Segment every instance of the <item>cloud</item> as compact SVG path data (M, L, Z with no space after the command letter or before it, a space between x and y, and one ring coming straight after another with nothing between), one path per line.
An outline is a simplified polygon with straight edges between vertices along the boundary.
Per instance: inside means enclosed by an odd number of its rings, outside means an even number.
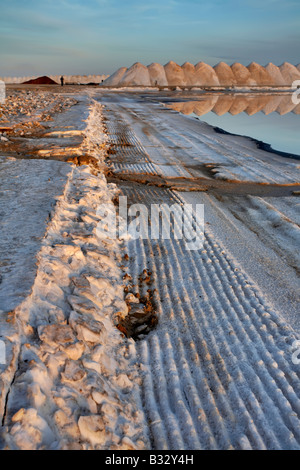
M261 63L282 61L299 62L296 45L299 41L297 18L294 8L296 1L290 0L281 3L277 0L247 0L243 2L236 0L213 0L209 1L189 0L125 0L37 0L11 0L1 5L0 30L0 39L2 55L1 73L13 67L19 69L21 64L27 63L41 70L61 67L64 59L67 68L74 73L78 67L88 73L112 72L122 65L129 65L138 60L144 63L155 61L164 63L171 59L179 63L188 60L195 63L202 59L213 65L221 59L233 62L237 60L246 64L253 60Z

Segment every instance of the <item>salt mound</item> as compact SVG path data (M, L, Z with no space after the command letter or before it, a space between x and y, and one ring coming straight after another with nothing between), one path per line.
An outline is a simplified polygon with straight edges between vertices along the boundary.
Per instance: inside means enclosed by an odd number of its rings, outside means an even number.
M251 78L255 81L257 85L273 85L275 84L272 78L269 74L265 69L265 68L255 62L251 62L247 67L251 75Z
M182 68L179 65L172 61L169 61L164 67L164 68L169 86L186 85L186 81L184 72Z
M102 85L113 86L118 86L120 81L123 77L128 68L125 67L121 67L103 82Z
M42 76L35 79L27 80L29 81L24 81L23 84L55 84L59 84L50 78L46 76Z
M200 62L194 65L186 61L181 67L176 63L171 61L163 66L157 63L152 63L147 67L139 63L135 63L128 69L125 67L120 68L111 76L104 81L102 85L127 87L134 86L177 86L181 87L186 86L228 87L233 86L242 86L246 87L257 86L281 86L285 85L290 86L294 80L300 80L300 64L296 67L286 62L279 67L271 63L264 67L255 62L250 63L247 67L239 63L235 63L230 66L224 62L220 62L216 66L212 67L204 62Z
M216 74L218 78L219 82L221 86L231 86L236 84L236 79L234 74L230 66L224 62L219 62L214 68Z
M148 69L150 80L151 85L154 86L158 85L159 86L167 86L168 84L166 75L164 67L160 64L156 63L153 63L148 66Z
M237 85L242 86L247 86L256 85L256 82L251 77L250 71L243 65L239 63L234 63L231 67L233 73L237 82Z
M300 71L294 66L289 63L285 62L279 67L279 68L284 80L286 85L291 85L293 81L298 80L300 80Z
M197 81L197 77L195 67L194 65L188 62L185 62L181 67L184 73L186 84L187 85L191 86L196 85L198 85Z
M268 63L265 69L273 80L274 84L279 85L284 85L285 83L285 81L283 77L279 68L280 67L278 67L272 63Z
M215 71L210 65L203 63L205 62L200 62L195 65L195 69L197 78L197 84L201 86L201 85L206 86L220 86L220 83Z
M121 87L122 86L137 86L135 85L144 86L151 86L151 83L148 68L142 64L138 62L134 64L125 72L125 73L119 83Z

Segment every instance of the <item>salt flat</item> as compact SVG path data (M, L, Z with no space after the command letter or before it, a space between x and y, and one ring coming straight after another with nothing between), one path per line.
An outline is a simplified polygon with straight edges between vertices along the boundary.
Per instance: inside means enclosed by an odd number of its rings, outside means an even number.
M17 249L11 257L21 269L20 256L24 252L29 263L35 255L38 263L23 291L20 304L2 307L1 338L6 343L9 363L1 366L1 447L15 449L300 449L300 411L299 364L292 361L294 340L299 339L299 262L296 249L299 242L298 197L291 195L299 186L299 169L296 162L258 149L253 141L241 137L219 134L206 124L167 109L154 94L120 92L116 93L92 89L82 92L79 105L72 106L67 123L63 114L40 137L50 139L47 154L33 161L42 172L36 187L40 193L50 171L62 170L55 179L57 186L46 186L57 203L52 208L47 226L40 216L49 206L41 204L36 218L28 218L23 237L16 240ZM204 203L205 225L200 228L193 211L188 213L188 227L203 231L204 244L199 250L187 250L186 242L175 237L174 226L169 239L133 238L115 239L112 233L97 230L103 217L98 209L103 202L112 212L118 195L127 196L129 204L141 203L150 210L152 204L180 205ZM128 335L128 315L135 311L141 316L144 302L149 308L150 300L158 320L149 333L141 322L133 338ZM81 140L74 147L63 144L66 125L72 131L80 130ZM9 292L17 292L18 283L12 266L7 278L2 278ZM32 229L42 237L31 250L26 244ZM9 174L10 165L26 165L26 158L17 162L6 158L3 162ZM26 187L38 177L25 172L23 183ZM36 207L30 198L23 201L25 213ZM12 230L7 230L3 239L7 247L13 241ZM22 188L14 188L20 196L18 208L22 208ZM19 200L8 197L8 208ZM10 215L11 226L18 226Z

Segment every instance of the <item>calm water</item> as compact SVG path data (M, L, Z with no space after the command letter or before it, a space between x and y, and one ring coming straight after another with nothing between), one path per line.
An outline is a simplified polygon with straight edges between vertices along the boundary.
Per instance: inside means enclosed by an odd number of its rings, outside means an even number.
M291 154L300 155L300 105L296 105L292 103L291 95L254 95L250 96L236 95L228 95L214 96L210 95L205 98L199 96L194 101L183 101L169 104L167 105L173 109L187 115L192 115L209 124L220 128L230 133L249 136L256 139L271 145L273 149Z

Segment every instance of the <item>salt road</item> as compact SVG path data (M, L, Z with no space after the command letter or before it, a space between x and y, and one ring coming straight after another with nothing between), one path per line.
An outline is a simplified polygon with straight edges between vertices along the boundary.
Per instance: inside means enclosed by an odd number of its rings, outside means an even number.
M2 311L2 317L10 320L7 338L9 366L1 369L2 388L1 399L3 449L146 449L161 450L228 449L300 449L300 370L295 357L295 345L300 333L297 307L299 303L298 260L299 227L297 198L292 194L299 186L299 163L258 149L248 138L217 134L209 125L167 109L155 94L89 90L79 101L89 112L85 124L83 141L76 146L76 154L90 154L100 165L71 165L64 190L60 189L37 259L37 269L31 292L13 312ZM203 203L205 212L202 249L186 250L186 240L176 238L173 231L170 238L141 238L120 240L96 231L101 218L97 209L103 203L114 209L118 195L126 196L129 204L141 204L151 210L151 204L179 205ZM136 328L134 339L128 335L128 318L151 304L158 320L150 332ZM56 159L60 151L56 148L55 152L41 153L40 158ZM187 223L197 230L194 214L189 212ZM61 119L59 128L46 131L65 132ZM148 227L149 219L141 221Z

